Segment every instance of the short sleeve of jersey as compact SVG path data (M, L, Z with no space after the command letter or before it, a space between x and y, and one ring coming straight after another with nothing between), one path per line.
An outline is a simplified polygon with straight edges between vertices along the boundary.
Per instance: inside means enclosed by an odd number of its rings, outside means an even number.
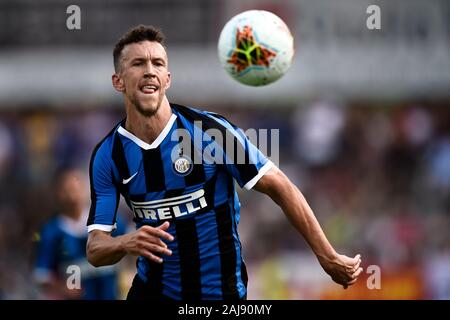
M87 221L88 231L99 230L110 232L116 229L116 212L119 199L119 194L114 182L112 162L107 142L104 142L95 149L92 156L89 170L91 194L91 204L88 222Z
M209 113L207 114L226 129L225 143L223 147L224 153L224 160L227 171L232 175L242 189L243 188L250 190L258 182L260 178L266 174L274 164L252 143L242 130L223 117L213 113Z
M114 237L115 236L124 235L127 231L127 225L126 221L119 212L118 212L116 216L116 228L112 233L111 235Z

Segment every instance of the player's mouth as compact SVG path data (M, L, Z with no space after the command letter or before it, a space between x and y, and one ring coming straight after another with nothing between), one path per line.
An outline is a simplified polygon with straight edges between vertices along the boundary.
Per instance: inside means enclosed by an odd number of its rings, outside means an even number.
M155 93L158 89L158 86L151 84L147 84L149 85L144 85L140 87L140 91L145 94L151 94Z

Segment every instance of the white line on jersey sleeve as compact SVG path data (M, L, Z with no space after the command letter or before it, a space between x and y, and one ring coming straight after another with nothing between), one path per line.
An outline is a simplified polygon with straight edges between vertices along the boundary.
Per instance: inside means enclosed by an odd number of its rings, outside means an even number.
M245 184L244 187L247 191L248 190L252 189L257 182L271 169L274 165L272 161L268 160L266 164L262 167L260 169L257 175Z
M117 224L112 225L94 224L93 224L88 226L88 233L94 230L99 230L107 232L111 232L115 230L117 228Z

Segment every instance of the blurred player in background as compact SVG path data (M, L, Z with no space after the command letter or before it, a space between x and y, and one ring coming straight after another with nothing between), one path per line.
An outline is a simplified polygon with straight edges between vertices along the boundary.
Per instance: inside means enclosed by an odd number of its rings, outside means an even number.
M40 298L49 299L116 299L118 292L118 276L115 268L110 266L96 269L89 265L86 259L86 250L87 234L85 225L88 214L86 206L87 185L81 172L71 168L62 170L58 175L55 182L55 194L59 210L58 215L52 218L45 224L40 233L34 275L40 289ZM79 267L80 273L80 288L68 289L67 280L74 272L69 266ZM124 234L123 223L118 218L118 228L114 234Z
M280 170L257 149L237 127L220 115L169 103L165 93L171 82L163 33L152 27L139 26L132 29L119 40L114 50L115 73L112 78L113 85L124 97L127 117L114 128L97 146L92 155L90 170L92 204L88 224L89 237L87 251L89 261L95 266L112 265L128 254L139 256L136 275L128 295L128 299L180 299L187 300L210 299L237 300L247 298L247 275L237 228L239 220L240 203L235 188L235 181L242 187L267 194L280 206L293 225L308 242L325 271L338 283L345 288L355 283L362 270L360 254L352 258L337 253L328 241L308 204L301 193ZM194 142L193 135L200 130L203 135L208 128L232 139L235 147L234 157L215 140L215 149L224 151L222 163L193 162L196 153L203 156L210 144ZM112 238L120 193L134 212L137 230L122 236ZM185 147L179 147L179 140L171 138L180 134L182 128L191 135ZM236 153L245 154L246 163L236 163Z

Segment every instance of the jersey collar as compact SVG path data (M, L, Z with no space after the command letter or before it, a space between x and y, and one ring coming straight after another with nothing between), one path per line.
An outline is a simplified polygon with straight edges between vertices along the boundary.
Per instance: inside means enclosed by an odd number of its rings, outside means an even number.
M154 149L158 147L167 135L172 127L177 117L174 113L173 113L170 118L163 130L161 132L155 140L150 144L147 143L137 137L127 130L121 126L119 126L118 131L120 134L126 137L131 140L144 150Z

